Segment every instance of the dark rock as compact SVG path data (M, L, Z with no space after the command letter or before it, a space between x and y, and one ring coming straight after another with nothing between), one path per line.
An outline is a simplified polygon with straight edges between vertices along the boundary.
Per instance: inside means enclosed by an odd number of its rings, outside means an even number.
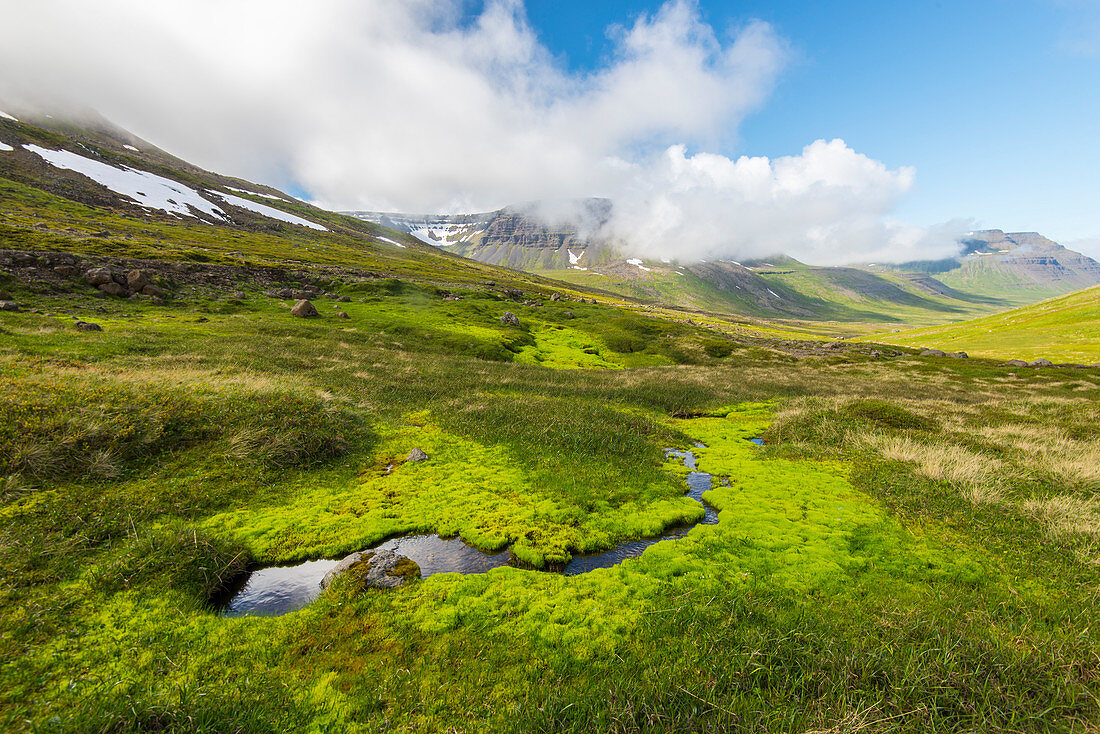
M95 286L99 286L113 281L113 277L110 270L106 268L93 268L85 273L84 277L86 282L90 285Z
M920 352L919 356L929 356L942 357L947 356L945 352L941 350L937 349L926 349Z
M151 300L154 305L166 305L167 301L163 298L153 296Z
M162 299L167 299L167 292L155 285L151 284L146 284L140 291L145 295Z
M205 317L201 317L197 319L196 318L195 323L205 323L209 320Z
M294 316L304 318L315 318L320 316L320 314L312 303L308 300L302 299L297 302L291 310L291 314Z
M370 588L392 589L404 585L410 578L420 578L420 570L418 565L406 557L391 550L355 552L346 557L324 576L320 584L322 589L328 588L338 577L347 574L354 577L356 583L363 589Z
M414 463L425 461L431 458L424 451L419 448L415 448L410 451L406 461Z
M968 354L960 351L961 352L954 352L945 354L948 357L958 359L968 359Z
M335 300L339 298L338 294L330 292L326 292L322 295L327 299Z
M573 312L568 310L563 312L562 316L567 319L571 319L575 318L575 316Z
M79 320L74 323L75 328L79 330L93 332L101 332L103 331L102 327L97 324L80 321Z
M142 292L145 287L151 284L151 282L147 275L142 270L134 269L127 274L127 286L131 291Z
M0 289L0 301L9 301L14 300L10 293L5 290Z
M120 297L127 294L126 288L113 281L112 281L99 285L99 290L109 296Z
M16 312L20 310L18 303L11 301L0 301L0 311L9 311Z
M510 312L505 312L500 318L501 323L507 326L520 327L521 325L517 316Z
M1008 366L1019 367L1025 367L1029 364L1025 361L1017 359L1011 359L1004 363Z
M1030 367L1049 367L1054 365L1050 360L1040 358L1032 361L1027 365Z

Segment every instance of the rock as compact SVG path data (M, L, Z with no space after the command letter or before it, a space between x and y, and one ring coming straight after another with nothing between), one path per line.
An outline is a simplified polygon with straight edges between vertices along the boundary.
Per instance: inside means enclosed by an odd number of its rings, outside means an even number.
M79 320L74 323L74 327L79 330L94 332L101 332L103 331L102 327L97 324L80 321Z
M201 317L197 319L196 318L195 323L205 323L209 320L205 317Z
M402 586L410 579L420 577L420 567L408 558L391 550L379 550L377 551L362 551L353 553L343 559L325 575L320 584L322 589L328 588L335 579L345 574L353 575L356 582L363 588L377 588L390 589Z
M1004 365L1015 367L1025 367L1029 364L1025 361L1017 359L1009 359Z
M571 319L575 318L575 316L573 312L568 310L563 312L562 316L567 319Z
M501 323L507 326L520 327L521 325L517 316L510 312L505 312L500 318Z
M339 302L344 303L351 302L352 299L348 296L344 295L346 296L339 296L336 300Z
M550 301L555 302L557 302L561 300L561 298L560 294L555 292L550 297Z
M419 448L413 448L405 461L415 463L425 461L430 459L429 455Z
M16 312L20 310L18 303L11 301L0 301L0 311L11 311Z
M0 301L9 301L14 300L10 293L5 290L0 289Z
M335 314L337 318L346 319L350 319L350 316L345 312L341 311Z
M126 294L126 290L116 282L112 281L99 285L99 290L109 296L113 296L120 297Z
M520 300L524 298L524 294L521 290L509 287L504 289L504 295L511 299L516 300Z
M937 349L926 349L920 352L919 356L928 356L943 357L947 355L944 351Z
M291 310L291 314L294 316L304 318L315 318L320 316L319 312L309 300L303 299L297 302Z
M53 268L53 272L58 275L64 277L74 277L78 276L80 271L77 267L70 265L60 265Z
M948 357L958 359L968 359L968 354L960 351L961 352L954 352L945 354Z
M1055 366L1060 368L1081 369L1086 368L1086 365L1078 363L1060 363Z
M91 269L86 272L84 276L86 282L90 285L95 286L99 286L113 281L112 273L109 269L100 267Z
M145 295L162 299L167 299L167 292L155 285L151 284L146 284L140 291Z
M127 286L131 291L142 292L145 287L152 283L143 271L136 269L130 271L127 275Z
M335 300L339 298L339 296L335 293L330 292L326 292L322 295L327 299Z
M230 294L231 298L239 300L246 298L246 294L242 291L235 291Z
M1027 364L1030 367L1049 367L1054 365L1050 360L1044 359L1036 359Z
M166 305L167 301L163 298L153 296L151 300L154 305Z

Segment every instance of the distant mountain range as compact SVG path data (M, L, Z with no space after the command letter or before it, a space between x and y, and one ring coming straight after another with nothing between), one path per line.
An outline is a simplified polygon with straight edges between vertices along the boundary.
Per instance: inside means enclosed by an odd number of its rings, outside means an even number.
M1100 283L1100 263L1035 233L1005 233L1000 230L973 231L960 244L959 257L897 265L811 266L781 255L757 261L720 260L682 265L667 261L650 261L624 256L615 245L597 234L610 217L612 201L591 198L559 205L532 202L485 213L453 216L415 215L359 211L346 214L409 233L429 244L482 262L533 272L626 295L685 306L780 318L923 323L940 323L1030 303ZM557 208L580 212L580 227L564 218L557 222L542 213Z

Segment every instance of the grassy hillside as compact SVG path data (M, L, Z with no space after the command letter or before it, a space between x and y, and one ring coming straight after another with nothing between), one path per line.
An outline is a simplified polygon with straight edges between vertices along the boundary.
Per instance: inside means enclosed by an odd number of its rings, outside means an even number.
M973 355L995 358L1015 358L1029 360L1044 358L1059 362L1100 363L1100 285L1028 306L957 324L939 327L904 331L878 337L892 343L913 346L928 346L950 351L965 351Z
M419 249L401 236L303 206L295 211L331 227L327 233L250 218L222 226L127 209L75 177L0 157L0 286L19 310L0 310L0 730L18 732L281 732L1090 731L1100 719L1100 628L1096 624L1100 473L1100 370L1014 370L983 360L921 359L910 349L807 338L801 327L624 302L605 294ZM347 554L411 532L457 536L483 552L509 551L512 564L478 574L441 573L384 592L344 576L305 608L280 616L223 616L224 597L249 570ZM703 497L718 511L717 524L695 526L618 565L574 576L557 572L569 559L699 521L703 507L685 496L687 470L664 451L691 448L714 481ZM110 297L81 277L91 267L143 272L166 296ZM300 291L309 291L320 317L292 316Z

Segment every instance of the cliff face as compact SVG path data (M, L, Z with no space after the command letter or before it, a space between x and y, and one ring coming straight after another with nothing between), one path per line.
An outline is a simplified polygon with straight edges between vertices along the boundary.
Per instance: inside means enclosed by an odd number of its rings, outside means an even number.
M1000 230L985 230L973 233L964 241L971 253L961 259L959 271L950 276L964 280L996 277L1005 284L1015 282L1021 285L1047 288L1060 291L1068 291L1100 284L1100 263L1087 256L1069 249L1035 232L1006 233Z
M606 261L612 250L608 242L597 234L611 216L611 201L604 199L586 199L572 201L522 204L487 213L467 215L413 215L377 212L347 212L352 215L412 234L428 244L446 248L457 254L491 264L527 270L553 270L585 267L589 264Z

